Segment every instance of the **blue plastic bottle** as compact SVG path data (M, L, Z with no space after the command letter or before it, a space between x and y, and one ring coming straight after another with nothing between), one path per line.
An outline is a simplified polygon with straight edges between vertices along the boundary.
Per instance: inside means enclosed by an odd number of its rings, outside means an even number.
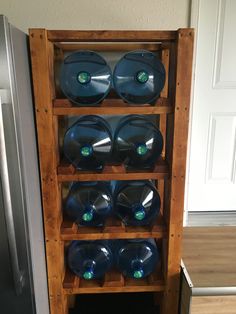
M73 272L78 276L87 280L96 279L102 278L108 270L109 270L113 263L113 257L107 241L73 241L70 245L68 249L68 256L67 254L68 265L72 272Z
M154 222L158 215L160 211L161 200L159 194L157 190L151 181L124 181L122 182L118 182L114 194L114 201L115 213L121 218L125 225L132 226L139 226L148 225Z
M117 255L117 265L119 269L123 275L128 277L138 279L146 277L154 271L157 264L160 259L160 255L154 240L152 239L142 239L138 240L127 240L121 241L117 244L119 248Z
M114 138L114 152L115 158L125 163L128 167L141 169L152 168L157 160L161 154L163 147L163 138L161 133L155 125L150 120L143 116L137 115L130 115L120 120L118 125L115 131Z
M98 116L92 115L88 115L82 117L74 124L69 128L65 134L64 138L63 149L65 157L78 169L87 170L101 170L103 167L105 162L109 160L112 150L112 135L108 123L102 118Z
M99 181L100 182L74 182L71 186L64 205L65 211L68 217L74 221L79 225L94 226L100 226L104 224L106 218L111 214L113 205L112 207L113 200L111 191L110 187L108 183Z
M78 51L73 53L66 57L61 67L60 80L60 85L62 90L66 97L76 104L79 105L92 105L97 104L103 100L106 96L110 90L112 83L112 75L111 70L107 63L101 56L94 52L90 51Z
M113 83L117 93L127 102L130 103L139 104L152 103L159 97L160 93L164 86L165 82L165 69L161 61L157 57L156 55L151 52L143 50L136 50L128 53L124 55L116 65L113 74Z

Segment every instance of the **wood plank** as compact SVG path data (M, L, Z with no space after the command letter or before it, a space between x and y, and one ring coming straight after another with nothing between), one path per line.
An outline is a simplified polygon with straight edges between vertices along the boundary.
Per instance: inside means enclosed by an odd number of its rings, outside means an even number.
M100 106L92 107L93 106L87 107L78 107L74 106L68 99L54 99L54 106L53 111L54 115L77 115L92 114L90 113L103 115L105 114L109 114L113 115L117 114L165 114L173 112L173 105L172 107L168 98L159 98L155 105L143 104L145 105L130 105L126 103L121 99L106 99L102 102Z
M194 287L225 287L236 286L236 231L236 227L191 227L187 228L184 228L183 247L183 252L182 257L187 270L193 283Z
M169 168L167 164L164 160L160 159L156 164L153 170L132 170L127 169L127 171L123 165L106 165L101 173L93 172L76 170L75 168L65 162L58 166L58 182L81 181L85 181L122 180L139 180L152 179L154 180L167 178L169 175Z
M164 290L164 282L161 276L157 276L155 281L150 284L148 278L140 279L122 278L121 280L121 275L116 271L112 270L111 273L108 272L104 280L88 280L80 279L77 283L75 287L74 283L75 281L70 277L75 277L70 271L66 272L66 275L63 282L64 293L69 295L74 294L104 293L110 293L133 292L158 292Z
M161 51L161 58L162 62L164 65L166 73L166 80L165 85L160 95L161 97L169 99L168 97L169 93L169 78L170 58L170 48L166 48ZM160 115L159 120L159 129L163 137L163 143L162 158L165 159L166 153L166 142L167 138L166 134L167 130L167 119L166 115ZM161 213L163 213L164 207L164 199L165 181L161 180L157 182L157 187L160 195L161 201Z
M51 79L52 78L53 58L53 44L47 41L47 35L45 30L39 29L34 31L30 31L30 46L32 66L33 82L35 102L36 119L39 153L42 193L43 210L46 244L46 252L48 276L50 307L51 314L65 314L65 310L66 306L62 288L63 268L64 260L61 255L60 224L61 218L60 201L59 203L60 195L56 171L57 167L57 155L54 129L57 125L53 123L52 104L52 99L54 96Z
M176 40L177 36L177 31L157 31L153 30L143 31L138 31L134 30L130 31L125 30L117 31L116 30L112 31L100 30L92 31L86 30L88 31L62 30L48 30L47 33L48 39L53 42L144 42L156 42L169 41Z
M154 43L134 43L126 42L125 44L119 43L112 43L108 42L110 43L57 43L55 44L57 48L61 49L64 51L88 50L102 52L119 52L117 51L127 52L137 50L146 50L155 52L163 49L162 44Z
M74 240L85 240L108 239L119 239L142 238L163 238L166 234L166 228L162 216L159 216L153 226L134 227L128 226L123 226L118 219L111 225L107 229L107 226L101 227L92 227L78 226L74 223L70 221L65 219L62 223L61 228L61 239L65 241Z
M180 29L178 32L177 55L176 89L175 96L174 129L172 158L172 175L170 181L170 189L171 193L170 197L169 220L168 231L169 229L167 254L168 254L167 282L163 307L163 313L168 314L178 314L179 290L179 280L181 252L181 243L183 218L184 196L187 145L189 112L191 85L192 73L193 40L194 34L193 29Z
M199 297L194 297L192 298L191 307L191 314L236 314L236 296L207 296L201 297L203 296Z

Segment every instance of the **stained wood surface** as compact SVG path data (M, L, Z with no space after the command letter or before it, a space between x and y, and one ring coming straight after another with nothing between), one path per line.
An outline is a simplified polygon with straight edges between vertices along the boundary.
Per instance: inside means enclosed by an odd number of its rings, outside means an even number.
M100 52L116 52L120 51L125 52L129 52L135 50L146 50L155 52L164 49L163 44L157 43L128 43L130 42L122 43L79 43L79 44L75 42L76 43L58 43L57 42L56 47L65 51L87 50L90 50Z
M236 286L236 227L190 227L188 228L184 228L183 249L182 257L186 268L195 287L225 287Z
M127 170L123 164L119 165L106 165L101 173L96 172L84 171L77 170L70 164L65 161L58 166L58 182L79 181L88 181L125 180L130 180L161 179L167 178L169 175L169 168L166 162L162 158L156 164L155 169L147 170Z
M104 30L100 31L86 31L64 30L48 30L47 32L49 40L55 42L141 42L146 41L150 42L167 41L175 40L177 35L177 31L134 31L136 30L130 31L108 31Z
M46 249L47 268L50 305L50 314L63 314L67 313L66 306L67 302L62 291L62 280L64 273L64 259L62 247L62 243L60 237L60 224L62 215L60 205L60 192L57 177L57 142L55 136L55 127L52 110L52 100L54 96L51 82L53 62L53 45L47 41L47 34L45 30L30 30L30 46L32 66L33 82L35 102L36 121L38 141L40 169L44 222Z
M191 306L191 310L190 314L236 314L236 296L206 296L202 297L193 297L192 299Z
M175 109L173 123L174 130L173 137L172 155L170 159L172 162L172 171L169 186L169 202L168 227L169 233L168 233L167 256L167 278L165 294L166 294L163 305L163 313L177 314L179 299L179 279L181 252L182 226L183 218L184 196L186 165L186 157L187 147L189 112L191 86L192 72L192 62L194 37L194 33L192 29L180 29L178 32L178 36L176 62L177 69L176 67Z
M138 279L125 278L118 272L113 270L107 273L104 279L100 280L87 280L81 279L69 271L71 270L67 270L64 280L63 285L65 294L74 294L81 293L79 294L88 293L109 293L132 292L158 292L164 290L164 281L161 274L156 273L147 277L148 278Z
M143 104L145 105L134 105L125 103L122 99L106 99L99 105L101 106L79 107L73 106L69 100L65 99L55 99L54 104L53 113L56 115L76 115L91 114L91 112L94 114L98 114L102 115L107 114L111 115L140 114L165 114L173 112L173 105L172 107L168 98L159 98L155 105Z
M161 238L166 235L166 228L162 216L159 216L153 226L141 226L137 227L131 226L124 226L119 219L112 219L106 222L105 227L92 227L78 226L70 220L64 220L61 227L61 239L66 240L85 240L108 239L120 239L143 238Z

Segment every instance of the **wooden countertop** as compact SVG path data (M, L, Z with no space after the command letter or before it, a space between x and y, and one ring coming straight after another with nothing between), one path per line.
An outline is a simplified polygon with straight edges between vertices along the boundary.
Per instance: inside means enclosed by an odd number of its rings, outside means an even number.
M183 249L182 258L190 277L194 287L227 287L236 286L236 227L184 227Z

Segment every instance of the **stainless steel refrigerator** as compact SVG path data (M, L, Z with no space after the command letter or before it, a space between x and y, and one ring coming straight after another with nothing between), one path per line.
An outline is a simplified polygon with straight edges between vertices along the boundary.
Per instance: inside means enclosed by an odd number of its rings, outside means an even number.
M0 310L1 314L29 314L33 313L44 314L49 314L45 255L40 186L35 125L32 98L27 35L9 24L7 18L0 15L0 146Z

